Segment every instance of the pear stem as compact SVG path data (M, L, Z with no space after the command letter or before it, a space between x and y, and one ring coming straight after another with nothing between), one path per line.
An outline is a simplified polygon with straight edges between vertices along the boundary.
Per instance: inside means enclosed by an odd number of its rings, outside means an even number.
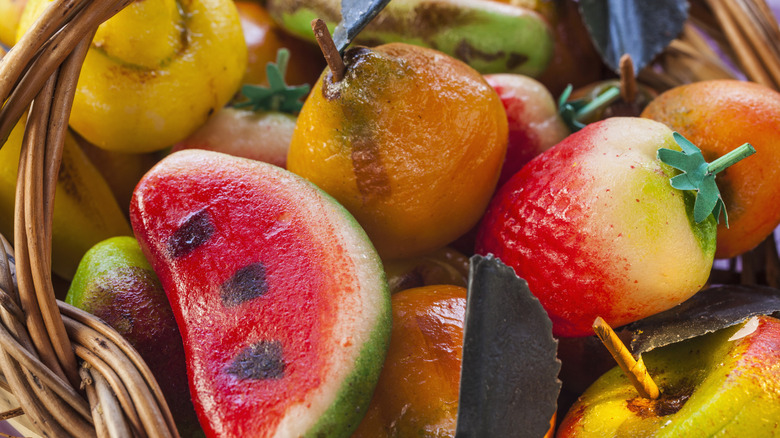
M621 369L631 382L642 397L655 400L660 396L660 392L657 386L650 376L640 356L639 361L635 360L631 353L608 324L601 317L597 317L593 324L594 331L616 361Z
M757 153L755 149L750 143L746 143L708 164L707 169L709 173L716 174L732 165L733 164L751 155Z
M579 110L576 115L575 119L578 120L586 119L591 113L612 103L620 97L620 91L618 87L612 87L605 91Z
M620 90L623 101L627 103L632 103L636 99L637 85L633 63L631 56L628 54L624 54L621 58L619 63L620 75Z
M336 47L326 23L321 19L317 18L311 21L311 26L318 44L329 67L332 73L334 82L338 82L343 78L346 67Z

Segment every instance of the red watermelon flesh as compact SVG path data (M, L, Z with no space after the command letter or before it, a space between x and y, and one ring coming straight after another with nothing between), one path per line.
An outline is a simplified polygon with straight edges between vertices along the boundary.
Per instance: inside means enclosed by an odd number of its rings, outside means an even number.
M344 208L313 185L290 172L268 164L207 151L193 150L174 153L160 162L139 183L132 198L131 217L134 232L161 281L173 309L185 344L191 393L201 423L208 436L229 437L301 436L308 435L348 436L358 424L370 400L381 368L389 338L391 320L389 294L381 262L364 232Z

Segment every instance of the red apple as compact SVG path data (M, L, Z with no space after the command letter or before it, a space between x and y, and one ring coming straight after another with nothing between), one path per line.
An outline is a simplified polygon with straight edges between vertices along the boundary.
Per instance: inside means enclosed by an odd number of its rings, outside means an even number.
M231 108L226 108L219 111L202 126L187 138L173 147L173 151L188 149L202 149L220 152L235 156L266 162L281 167L286 167L286 159L292 135L296 122L296 116L279 112L262 112L256 113L250 110Z
M512 177L495 195L481 223L476 243L477 254L495 254L524 278L547 311L553 323L553 333L559 336L585 336L593 334L592 323L599 315L615 328L670 308L684 301L703 287L709 275L715 249L715 219L711 215L699 224L692 219L694 195L671 187L670 178L678 173L655 158L659 148L678 149L671 130L660 123L646 123L647 119L614 117L587 126L531 161Z
M545 86L533 78L517 74L491 74L485 76L486 81L496 90L507 113L509 132L509 138L506 156L499 181L499 187L523 166L533 158L562 140L570 133L568 128L559 116L555 100Z

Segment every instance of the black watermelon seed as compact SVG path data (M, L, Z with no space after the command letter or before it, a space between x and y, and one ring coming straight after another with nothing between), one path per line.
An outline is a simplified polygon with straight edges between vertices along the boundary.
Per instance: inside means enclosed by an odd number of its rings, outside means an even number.
M277 340L264 340L248 346L244 349L236 356L231 364L226 368L226 372L241 379L252 379L256 380L279 379L283 377L284 373L285 363L283 359L282 343Z
M221 295L222 302L225 307L234 307L258 297L266 293L268 288L266 280L265 266L259 262L244 267L240 269L228 280L221 286Z
M169 256L174 259L184 257L203 244L212 236L215 230L208 213L204 208L188 217L185 221L168 239L167 246Z

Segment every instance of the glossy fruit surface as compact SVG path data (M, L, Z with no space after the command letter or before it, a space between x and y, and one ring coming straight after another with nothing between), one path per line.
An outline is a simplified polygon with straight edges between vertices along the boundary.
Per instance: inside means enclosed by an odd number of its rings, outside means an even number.
M426 255L405 259L392 260L383 262L391 293L395 293L404 290L426 286L441 285L451 285L466 287L468 282L469 268L469 259L458 251L449 247L444 247Z
M256 112L249 110L232 108L228 107L219 111L188 137L172 147L173 152L186 149L202 149L225 153L235 156L261 161L285 168L292 135L296 124L296 117L292 115L274 111L264 112Z
M356 427L367 408L385 356L391 325L390 299L382 265L367 236L346 210L314 185L285 170L269 164L204 150L187 150L170 154L147 173L136 189L130 211L134 231L167 294L183 338L191 391L200 422L208 436L228 437L303 436L348 436Z
M136 349L150 368L161 388L182 436L187 437L202 433L192 403L187 380L185 358L181 337L169 303L158 279L134 237L120 236L101 241L90 249L81 260L77 271L66 297L66 302L98 317L112 327Z
M457 412L466 301L466 288L449 285L436 285L404 290L392 296L393 326L388 355L368 412L353 437L454 437Z
M667 309L683 301L702 288L709 275L715 248L715 221L712 216L698 225L692 220L693 196L672 188L668 180L678 172L656 159L658 148L679 149L673 139L671 130L659 123L639 118L611 118L587 126L531 161L503 186L495 196L480 226L476 248L479 254L491 253L513 268L519 276L527 280L532 293L537 296L552 320L556 336L581 336L593 334L591 324L598 315L615 327Z
M494 190L506 149L507 135L506 114L496 93L476 71L461 62L434 50L398 43L370 49L359 47L348 50L345 56L347 68L344 79L334 84L328 69L309 95L300 114L288 156L288 169L310 180L334 197L352 213L368 233L383 259L411 257L438 249L464 233L478 221Z
M743 324L645 353L643 358L650 374L661 390L661 396L654 401L640 397L618 366L599 378L580 398L565 417L558 431L557 437L596 437L615 436L638 437L776 437L780 421L780 320L765 316L760 316Z
M99 27L82 68L74 100L70 126L91 143L110 150L132 153L156 151L171 146L191 133L213 113L225 105L238 89L246 67L247 52L237 11L231 0L196 0L185 2L169 0L144 0L130 4ZM25 32L48 4L49 0L30 0L24 12L19 28L19 32Z
M574 0L492 0L528 8L534 10L546 18L552 30L554 44L551 58L545 70L534 76L557 98L569 84L577 88L599 80L602 76L605 66L593 44L589 33L583 22L578 9L578 2Z
M52 271L61 277L68 280L72 278L82 257L92 246L105 239L116 236L130 236L132 232L128 221L113 195L107 182L81 149L72 135L66 133L59 174L55 194L52 229ZM0 149L0 223L0 231L7 239L14 241L14 212L19 159L22 147L26 117L23 117L14 128L5 144Z
M265 8L256 2L244 0L235 2L239 15L248 53L246 74L243 79L244 83L263 85L268 85L266 66L269 62L275 62L278 49L285 48L290 50L291 56L285 76L285 82L291 85L312 84L317 80L325 66L325 61L318 47L312 41L305 41L290 35L281 29L273 20Z
M543 16L531 9L487 0L393 0L377 14L355 38L354 44L372 46L399 42L435 49L464 62L481 73L509 72L534 76L542 72L547 66L552 55L554 42L550 26ZM311 19L320 18L331 25L331 30L341 20L339 0L298 1L282 0L266 0L265 5L278 23L291 33L303 38L314 39L311 29Z
M558 114L557 104L547 89L539 82L527 76L508 74L485 75L486 81L494 88L499 96L507 114L509 134L506 155L499 180L498 187L502 185L523 166L533 158L562 140L570 133L568 128Z
M0 24L0 42L8 47L12 47L16 42L16 37L17 29L21 15L27 2L26 0L0 0ZM0 49L0 53L2 53L2 49Z
M709 162L748 141L757 150L756 157L738 163L718 174L717 181L729 215L729 228L722 220L718 230L716 258L729 258L743 253L755 247L771 233L780 223L780 150L777 146L780 135L780 93L764 86L755 83L731 80L713 80L693 83L674 88L663 93L651 102L643 112L641 116L656 120L679 132L700 148Z

